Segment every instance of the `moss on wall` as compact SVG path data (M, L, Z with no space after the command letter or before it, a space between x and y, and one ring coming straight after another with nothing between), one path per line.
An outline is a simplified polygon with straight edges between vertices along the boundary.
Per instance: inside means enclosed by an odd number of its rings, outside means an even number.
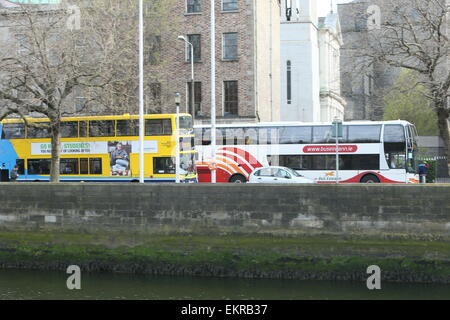
M146 235L118 233L96 234L21 232L5 232L0 232L0 267L63 270L72 264L79 265L83 271L99 271L156 274L163 275L187 275L233 277L247 277L338 280L365 280L368 276L365 271L369 265L379 265L382 271L382 279L389 281L418 282L435 282L450 283L450 257L449 242L442 240L424 241L401 239L346 239L331 235L323 235L296 237L254 236L230 234L221 236L165 235Z

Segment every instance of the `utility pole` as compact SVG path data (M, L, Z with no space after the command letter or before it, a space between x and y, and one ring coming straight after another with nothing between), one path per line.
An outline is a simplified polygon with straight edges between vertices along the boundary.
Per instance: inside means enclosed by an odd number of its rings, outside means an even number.
M140 183L144 183L144 174L145 172L144 167L145 163L144 158L144 154L145 150L144 145L144 128L145 124L144 119L144 40L143 31L144 27L143 10L143 0L139 0L139 170L139 179Z
M215 83L216 71L216 66L215 35L215 0L210 0L211 12L211 163L211 183L216 183L216 87Z
M178 36L178 39L183 41L188 45L190 46L191 68L191 97L190 102L191 100L192 113L192 117L194 121L195 119L195 91L194 72L194 51L193 44L187 40L184 36Z
M175 133L176 145L175 167L176 166L175 172L176 176L176 183L179 184L180 182L180 152L179 131L179 108L181 100L181 96L179 92L175 94L176 112L176 129Z
M333 121L332 130L333 131L332 136L334 136L336 140L336 184L339 184L339 138L343 138L343 133L342 120L341 120L337 117L335 117Z

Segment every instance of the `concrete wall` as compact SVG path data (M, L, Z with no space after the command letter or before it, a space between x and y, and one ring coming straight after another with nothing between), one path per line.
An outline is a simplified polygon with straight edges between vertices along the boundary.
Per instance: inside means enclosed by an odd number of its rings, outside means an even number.
M137 231L150 232L173 231L190 231L199 232L215 230L254 232L267 230L273 232L364 232L373 233L390 232L450 235L450 187L435 185L338 185L218 185L214 186L207 184L183 185L93 184L1 183L0 188L0 228L15 229L45 229L99 231Z

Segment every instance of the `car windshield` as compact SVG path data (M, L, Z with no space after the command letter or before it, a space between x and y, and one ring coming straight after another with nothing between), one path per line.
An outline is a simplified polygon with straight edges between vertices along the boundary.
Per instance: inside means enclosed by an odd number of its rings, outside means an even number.
M299 175L296 171L289 168L286 168L286 172L287 171L292 174L292 175L296 177L300 177L300 173Z

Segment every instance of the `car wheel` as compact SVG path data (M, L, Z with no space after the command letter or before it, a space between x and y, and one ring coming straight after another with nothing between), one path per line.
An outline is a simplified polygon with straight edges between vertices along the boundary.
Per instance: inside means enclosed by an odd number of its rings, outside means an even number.
M229 181L231 183L245 183L247 182L246 178L242 175L235 175L231 177Z

